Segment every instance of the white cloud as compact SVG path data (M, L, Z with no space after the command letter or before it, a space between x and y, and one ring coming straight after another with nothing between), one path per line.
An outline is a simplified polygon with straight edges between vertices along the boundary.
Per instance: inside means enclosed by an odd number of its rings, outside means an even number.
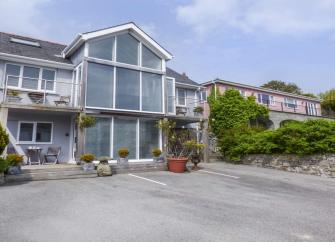
M177 17L180 22L192 27L196 34L203 35L209 32L230 29L237 29L243 32L250 32L263 31L276 34L290 34L294 35L301 34L330 31L335 31L335 0L195 0L187 5L177 7Z
M1 14L0 15L0 31L4 31L12 33L25 34L31 36L44 37L46 36L45 31L47 27L45 21L41 21L41 15L43 14L39 8L44 4L50 2L50 0L1 0L0 3Z

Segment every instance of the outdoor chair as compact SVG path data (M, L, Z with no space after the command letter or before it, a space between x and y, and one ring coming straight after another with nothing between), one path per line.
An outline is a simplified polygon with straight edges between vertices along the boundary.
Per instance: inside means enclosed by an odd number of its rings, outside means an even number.
M44 101L44 95L43 93L35 92L30 92L29 91L28 96L33 103L38 104L42 104Z
M59 160L59 156L61 152L61 147L48 147L47 153L44 155L45 159L45 163L48 163L50 158L53 158L54 161L52 162L55 164L57 164Z
M180 114L184 116L186 115L188 110L187 107L176 107L176 114L179 115Z
M70 101L70 96L61 96L60 95L59 100L55 100L54 102L56 105L57 106L61 104L68 105L69 105Z

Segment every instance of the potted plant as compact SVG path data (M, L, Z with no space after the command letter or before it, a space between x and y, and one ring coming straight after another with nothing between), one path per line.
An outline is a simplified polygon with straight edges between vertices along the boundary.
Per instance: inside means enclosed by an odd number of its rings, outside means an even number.
M204 108L200 106L195 106L197 107L194 107L193 111L195 115L195 116L202 115L204 110Z
M21 165L23 161L23 156L16 154L10 154L8 155L7 155L6 159L8 162L9 166L7 172L9 175L13 175L20 174L22 172L21 169Z
M199 170L198 165L202 160L203 154L204 144L202 144L192 141L190 141L186 143L186 147L187 145L191 151L192 149L192 153L190 157L193 164L193 170Z
M169 120L160 120L157 125L163 132L166 139L167 146L166 147L167 151L167 155L168 167L169 171L177 173L182 173L186 171L186 165L189 159L193 154L195 150L194 147L195 144L198 144L195 140L191 138L190 131L186 129L181 129L177 130L175 121Z
M79 126L80 129L83 130L86 128L93 127L96 123L96 118L92 116L88 116L83 114L82 114L78 115L78 116L76 121Z
M127 148L123 147L119 149L118 152L119 157L117 161L118 165L128 165L128 161L127 157L129 154L129 150Z
M110 176L112 175L112 171L111 167L108 163L109 160L112 160L112 158L104 156L104 157L98 157L99 163L97 167L97 172L98 176Z
M90 153L86 153L82 155L81 154L80 160L84 162L83 165L83 170L86 171L91 171L95 169L95 167L93 163L94 158L95 160L95 155Z
M152 148L152 153L154 162L160 162L164 161L164 157L161 157L162 151L158 148L154 148L153 150Z
M0 157L0 185L4 183L5 181L5 179L4 172L7 171L9 165L7 160L4 159Z
M9 102L13 102L18 103L23 99L20 96L20 92L16 90L8 90L7 93L7 101Z

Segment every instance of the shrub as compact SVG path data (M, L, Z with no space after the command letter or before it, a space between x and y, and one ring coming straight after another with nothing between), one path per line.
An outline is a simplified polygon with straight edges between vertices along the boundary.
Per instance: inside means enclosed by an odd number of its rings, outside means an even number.
M23 156L16 154L11 154L7 155L6 159L8 162L10 166L16 166L22 164L23 160Z
M79 126L79 127L82 131L84 128L88 128L94 126L96 123L96 118L91 116L83 115L79 115L77 118L77 122Z
M159 157L162 153L162 152L159 148L156 148L152 149L152 155L155 157Z
M118 151L119 157L124 158L126 158L129 154L129 150L128 149L123 147L124 148L120 148Z
M303 122L288 122L283 126L276 130L259 130L252 128L244 127L244 128L224 130L225 135L219 139L218 144L221 152L232 161L236 162L240 161L243 156L249 154L292 154L301 155L320 154L335 153L335 121L319 120L310 120Z
M198 107L194 107L193 112L197 113L202 114L204 110L204 108L200 106L196 106Z
M9 143L9 139L8 135L5 130L2 126L1 124L0 126L0 155L1 155L6 147Z
M8 169L9 165L8 161L0 157L0 173L2 173L6 171Z
M86 153L82 155L81 154L80 160L86 162L86 163L90 163L95 159L95 155L90 153Z

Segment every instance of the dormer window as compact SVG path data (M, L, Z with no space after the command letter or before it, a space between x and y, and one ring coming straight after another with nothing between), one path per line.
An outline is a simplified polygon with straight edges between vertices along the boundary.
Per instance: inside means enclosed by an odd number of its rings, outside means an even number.
M10 37L10 42L21 44L26 45L37 47L40 47L40 43L36 41L33 41L21 39L12 37L11 39Z

